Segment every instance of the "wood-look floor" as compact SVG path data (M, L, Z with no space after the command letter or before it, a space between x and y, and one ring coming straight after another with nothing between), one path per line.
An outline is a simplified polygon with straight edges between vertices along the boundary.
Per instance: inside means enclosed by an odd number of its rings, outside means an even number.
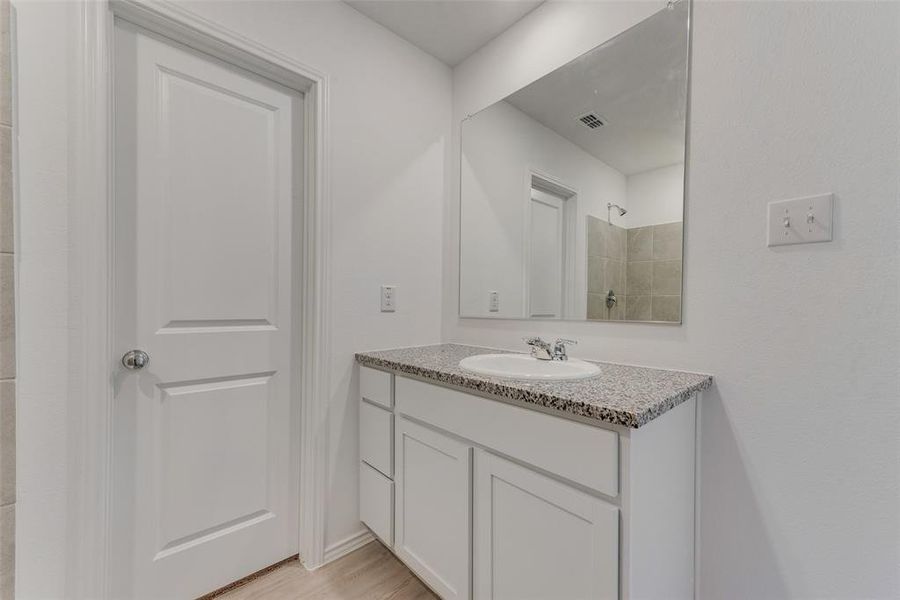
M217 596L216 600L397 600L438 600L436 596L401 563L394 555L378 542L373 542L313 572L308 571L297 561L291 561L239 587Z

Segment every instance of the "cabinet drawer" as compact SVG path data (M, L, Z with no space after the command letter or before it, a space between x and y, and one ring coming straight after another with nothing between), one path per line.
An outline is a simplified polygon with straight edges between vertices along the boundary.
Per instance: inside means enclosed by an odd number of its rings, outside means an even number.
M499 452L610 496L618 495L619 472L618 434L613 431L576 422L563 418L403 377L396 377L395 387L397 414L407 415Z
M360 520L369 527L371 531L389 546L393 546L393 482L366 463L361 461L359 475L360 501Z
M393 407L393 395L392 384L393 374L386 372L362 366L360 368L360 393L361 397L374 403L389 409Z
M393 463L392 456L393 440L392 429L393 414L389 411L361 399L359 409L359 431L360 459L367 463L388 477L393 477Z

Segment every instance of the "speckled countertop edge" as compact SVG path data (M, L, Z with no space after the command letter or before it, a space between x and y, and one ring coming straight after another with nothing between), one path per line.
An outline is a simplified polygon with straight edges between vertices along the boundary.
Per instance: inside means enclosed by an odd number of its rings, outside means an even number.
M516 402L535 405L576 416L631 428L639 428L685 401L698 392L710 388L714 379L710 375L652 368L596 362L601 368L600 375L588 379L557 382L512 380L476 375L463 371L458 365L460 360L468 356L491 353L512 353L507 351L455 344L435 345L356 353L355 357L360 364L406 374Z

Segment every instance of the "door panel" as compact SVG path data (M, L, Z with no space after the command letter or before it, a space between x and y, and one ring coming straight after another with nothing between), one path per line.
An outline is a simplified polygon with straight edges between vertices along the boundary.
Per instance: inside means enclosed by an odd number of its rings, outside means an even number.
M470 598L470 446L443 434L400 417L397 421L396 455L396 533L395 550L408 566L446 600L464 600Z
M279 115L277 107L181 73L161 69L157 75L160 155L156 176L165 188L160 197L158 234L160 309L160 327L244 325L272 325L277 310L278 200L275 147Z
M222 529L265 515L270 516L267 483L268 410L273 390L269 375L222 382L181 385L163 387L155 427L159 429L160 499L160 544L163 552L171 553L184 544L194 542L198 536L211 535Z
M619 516L616 507L561 482L481 450L477 450L475 461L474 520L474 597L478 600L611 600L618 597L618 554Z
M560 318L562 314L563 298L565 217L564 212L565 200L533 188L530 206L530 213L529 284L529 317Z
M113 522L114 538L113 596L135 598L190 598L206 593L298 552L296 414L292 406L293 209L294 189L300 189L295 148L302 112L301 95L237 68L121 23L116 23L115 51L115 342L120 354L137 347L150 354L150 363L140 371L116 371Z

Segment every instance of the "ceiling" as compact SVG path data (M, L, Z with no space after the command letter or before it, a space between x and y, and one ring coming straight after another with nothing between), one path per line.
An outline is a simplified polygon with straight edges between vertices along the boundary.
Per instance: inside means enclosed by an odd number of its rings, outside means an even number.
M685 140L687 40L688 2L678 2L670 9L663 9L615 38L509 96L506 100L524 113L624 174L628 175L683 162ZM577 120L588 111L600 115L605 124L595 129L586 127Z
M352 7L406 40L450 66L455 66L541 4L544 0L344 0Z

